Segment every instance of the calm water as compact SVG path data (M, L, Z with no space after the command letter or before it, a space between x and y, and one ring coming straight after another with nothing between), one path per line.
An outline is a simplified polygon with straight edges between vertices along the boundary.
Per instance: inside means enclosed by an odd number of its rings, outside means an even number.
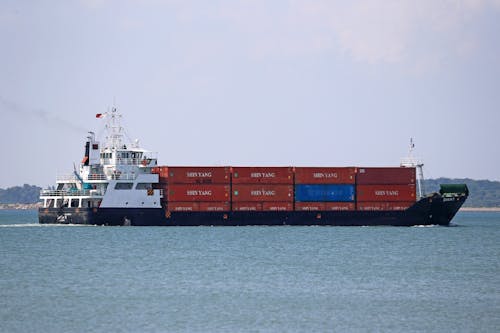
M498 332L500 328L500 213L459 213L454 221L455 227L192 227L106 227L38 226L35 211L0 211L0 332L321 332L325 331L436 332Z

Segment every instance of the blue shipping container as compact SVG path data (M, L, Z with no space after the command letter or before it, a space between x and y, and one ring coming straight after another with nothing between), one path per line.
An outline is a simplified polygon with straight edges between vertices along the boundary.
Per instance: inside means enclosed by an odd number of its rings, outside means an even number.
M295 184L295 201L300 202L350 202L354 201L355 193L355 189L354 185L334 184L325 184L311 185Z

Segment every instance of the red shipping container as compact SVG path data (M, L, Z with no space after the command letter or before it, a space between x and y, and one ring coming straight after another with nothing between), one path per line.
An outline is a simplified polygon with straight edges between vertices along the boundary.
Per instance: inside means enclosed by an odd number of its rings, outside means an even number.
M263 202L262 205L262 210L265 211L293 211L293 203L291 202Z
M325 211L351 211L355 210L355 204L352 202L325 202Z
M230 185L216 185L194 184L170 184L168 187L168 193L167 200L170 202L203 202L226 201L230 200Z
M232 184L293 184L293 167L232 167Z
M197 202L169 202L167 205L167 209L170 211L177 211L190 212L199 211L199 203Z
M412 167L362 167L357 169L356 182L359 185L365 185L388 184L399 184L404 185L411 184L415 184L416 178L416 169Z
M298 211L350 211L355 210L355 204L352 202L295 202L295 210Z
M169 202L167 205L168 210L173 211L198 212L224 211L229 211L230 207L229 202Z
M361 211L397 211L404 210L408 208L414 204L414 202L359 202L357 206L358 206L357 209Z
M233 202L232 206L232 210L235 211L262 211L262 205L261 203L253 202Z
M171 184L230 184L230 167L168 167L168 182Z
M325 203L323 202L296 202L295 205L295 210L298 211L324 211L325 209Z
M258 185L238 184L234 184L232 191L232 202L252 202L275 201L288 202L293 201L293 185Z
M230 211L230 203L228 202L200 202L199 205L199 210L202 211L206 212L215 211Z
M354 184L356 177L356 167L295 167L295 183L298 184Z
M406 201L408 202L413 201L413 203L416 199L415 185L387 185L359 185L356 187L357 199L358 202L367 202L382 201L386 202L395 201Z
M150 171L154 174L158 174L159 176L159 182L162 183L167 183L168 179L168 167L164 166L158 166L156 167L152 167L152 171Z

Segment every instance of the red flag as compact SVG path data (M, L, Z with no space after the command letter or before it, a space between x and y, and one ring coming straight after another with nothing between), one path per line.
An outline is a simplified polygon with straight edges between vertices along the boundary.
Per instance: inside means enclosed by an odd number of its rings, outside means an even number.
M102 113L98 113L97 115L96 113L96 118L102 118L103 116L103 114Z

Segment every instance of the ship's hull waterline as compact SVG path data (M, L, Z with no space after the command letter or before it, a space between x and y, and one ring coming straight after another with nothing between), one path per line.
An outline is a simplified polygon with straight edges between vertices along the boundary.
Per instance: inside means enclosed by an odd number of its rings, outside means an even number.
M322 211L240 212L231 211L225 212L171 212L163 209L143 208L39 208L39 223L44 224L70 224L93 225L146 226L240 226L257 225L276 226L280 225L301 226L379 226L383 225L396 226L435 225L448 225L465 200L465 196L450 199L437 196L421 199L409 208L403 211Z

